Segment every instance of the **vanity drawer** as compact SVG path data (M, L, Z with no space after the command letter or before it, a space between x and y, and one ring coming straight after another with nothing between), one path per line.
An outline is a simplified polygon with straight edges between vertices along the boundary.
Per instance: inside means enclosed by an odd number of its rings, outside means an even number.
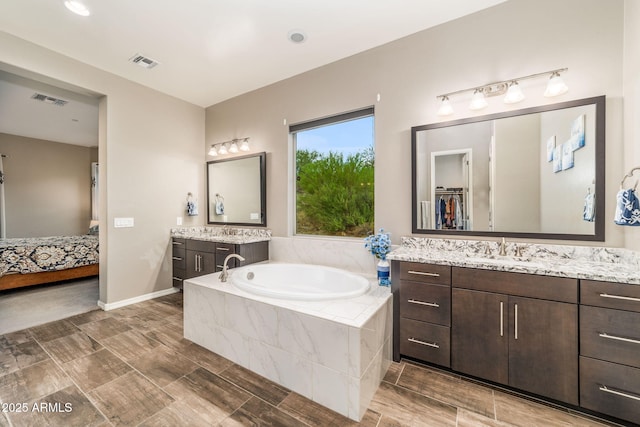
M640 369L580 356L580 403L581 407L633 422L640 420Z
M414 320L401 318L400 321L400 353L404 355L450 368L450 328Z
M185 250L179 251L175 251L174 249L172 257L172 264L174 272L177 269L182 269L182 270L186 269L186 252Z
M178 269L174 268L173 271L173 275L172 279L173 283L173 286L182 289L183 287L183 280L185 279L186 275L186 271L183 269Z
M577 304L578 300L578 280L568 278L488 270L460 267L452 267L452 282L454 287L489 292L499 293L532 298Z
M637 367L640 368L640 327L640 313L586 306L580 306L580 341L581 355Z
M623 284L610 282L605 282L582 280L580 283L580 304L589 305L631 311L640 312L640 285Z
M400 262L400 279L403 280L412 281L435 284L447 285L451 285L451 267L449 266L429 264L408 262Z
M173 238L172 241L172 255L175 256L180 256L184 257L186 246L185 239Z
M186 239L186 249L188 250L202 252L215 253L216 247L216 243L211 241L198 240L190 239Z
M434 323L446 326L450 326L451 310L451 288L448 286L409 282L402 282L400 286L400 312L402 317L417 320Z

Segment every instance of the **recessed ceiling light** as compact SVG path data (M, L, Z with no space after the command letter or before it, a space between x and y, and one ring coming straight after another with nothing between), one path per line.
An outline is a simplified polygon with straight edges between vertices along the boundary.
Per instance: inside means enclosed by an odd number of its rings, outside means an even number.
M89 16L90 12L88 8L82 3L78 1L72 0L67 0L65 1L64 2L65 6L71 11L81 16Z
M302 31L298 30L293 30L288 33L288 39L292 42L298 44L303 42L306 40L306 36Z

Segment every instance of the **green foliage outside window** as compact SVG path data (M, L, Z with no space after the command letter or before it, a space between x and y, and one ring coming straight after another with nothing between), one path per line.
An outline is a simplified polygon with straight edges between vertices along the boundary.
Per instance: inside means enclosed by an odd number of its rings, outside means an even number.
M368 236L373 232L374 222L374 157L373 146L357 153L345 156L340 153L331 152L325 154L312 150L297 150L296 155L296 171L297 175L296 196L296 233L303 234L360 237Z

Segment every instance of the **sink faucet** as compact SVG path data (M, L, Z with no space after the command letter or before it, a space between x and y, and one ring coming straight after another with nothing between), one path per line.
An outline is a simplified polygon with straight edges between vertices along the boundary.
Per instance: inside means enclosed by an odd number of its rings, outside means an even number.
M245 261L245 258L237 254L234 253L227 256L226 257L223 264L223 268L221 274L220 272L219 278L221 282L226 282L228 277L228 261L232 258L236 258L240 260L241 261Z
M503 237L499 247L499 255L501 256L505 256L507 255L506 252L505 238Z

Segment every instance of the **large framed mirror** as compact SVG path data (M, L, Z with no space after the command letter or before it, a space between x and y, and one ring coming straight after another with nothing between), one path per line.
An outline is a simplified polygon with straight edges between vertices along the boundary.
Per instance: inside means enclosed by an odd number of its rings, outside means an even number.
M266 226L266 153L262 152L257 154L212 161L207 162L207 212L208 224Z
M411 129L412 145L412 233L520 237L525 238L604 241L605 159L605 96L601 96L551 105L415 127Z

